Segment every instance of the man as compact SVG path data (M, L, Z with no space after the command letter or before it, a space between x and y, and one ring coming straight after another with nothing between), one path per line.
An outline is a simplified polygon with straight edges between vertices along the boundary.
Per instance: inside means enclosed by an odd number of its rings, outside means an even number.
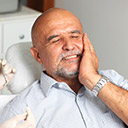
M36 120L36 128L86 128L84 127L92 128L124 128L123 122L128 123L128 91L125 89L128 89L128 81L123 79L120 75L113 71L98 71L98 59L95 53L94 47L93 47L86 34L83 33L83 29L81 24L78 18L70 12L66 10L54 8L49 10L39 17L36 21L33 27L32 31L32 35L33 47L31 48L31 52L35 59L41 64L45 67L46 71L42 73L40 81L37 81L31 86L24 91L12 102L7 106L3 112L3 114L0 119L1 123L9 118L4 113L7 112L9 117L19 114L25 111L26 106L29 106L33 113Z

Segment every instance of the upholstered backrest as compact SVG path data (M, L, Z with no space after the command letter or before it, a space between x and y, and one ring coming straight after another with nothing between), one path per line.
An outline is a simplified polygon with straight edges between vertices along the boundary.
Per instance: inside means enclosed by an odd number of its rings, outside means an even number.
M14 77L8 85L7 87L12 94L16 94L22 91L23 90L32 83L36 80L40 78L41 73L44 69L33 57L30 52L30 49L32 46L31 42L26 42L24 43L19 43L15 44L10 47L9 48L6 53L6 59L9 64L16 69L16 73Z

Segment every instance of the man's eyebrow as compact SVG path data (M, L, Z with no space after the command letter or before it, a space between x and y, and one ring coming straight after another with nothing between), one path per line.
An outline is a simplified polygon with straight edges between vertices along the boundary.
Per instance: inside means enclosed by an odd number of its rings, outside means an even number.
M47 40L48 42L54 38L58 37L60 35L52 35L50 36L49 36Z
M70 32L72 34L76 33L80 34L82 33L78 30L74 30Z

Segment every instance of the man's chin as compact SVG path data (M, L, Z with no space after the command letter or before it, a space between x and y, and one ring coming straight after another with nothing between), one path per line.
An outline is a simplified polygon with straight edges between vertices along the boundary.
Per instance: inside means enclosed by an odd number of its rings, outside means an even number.
M57 70L54 70L53 74L55 74L53 75L57 77L68 78L73 78L78 76L79 72L79 66L78 65L76 66L77 65L70 67L61 66L57 66L59 67L55 69Z
M68 79L77 78L79 73L78 72L76 73L67 75L67 76L64 77Z
M78 77L79 72L78 71L76 72L58 72L56 75L63 78L69 79L73 78Z

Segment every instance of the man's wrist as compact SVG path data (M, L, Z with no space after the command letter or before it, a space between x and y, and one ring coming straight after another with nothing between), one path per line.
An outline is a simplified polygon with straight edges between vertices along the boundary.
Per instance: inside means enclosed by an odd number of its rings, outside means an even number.
M82 81L83 83L82 84L88 88L88 89L92 91L92 90L97 83L100 79L102 76L99 74L89 74L88 77L85 78L85 76Z
M98 95L100 91L109 81L109 80L106 76L102 76L98 82L97 83L92 90L92 92L96 97Z

